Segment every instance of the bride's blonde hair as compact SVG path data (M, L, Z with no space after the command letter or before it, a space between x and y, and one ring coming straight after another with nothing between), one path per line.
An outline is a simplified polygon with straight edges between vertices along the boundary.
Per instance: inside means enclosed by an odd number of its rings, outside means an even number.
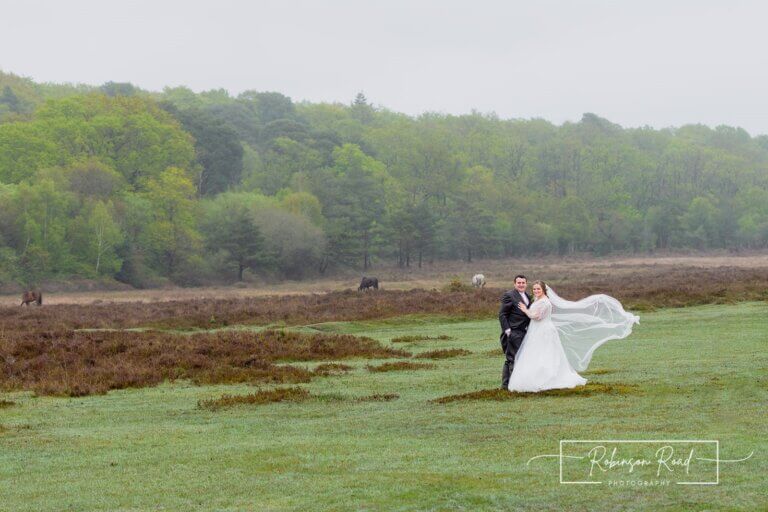
M532 283L532 287L536 285L538 285L542 288L543 295L548 297L546 287L547 287L546 283L540 280L537 280Z

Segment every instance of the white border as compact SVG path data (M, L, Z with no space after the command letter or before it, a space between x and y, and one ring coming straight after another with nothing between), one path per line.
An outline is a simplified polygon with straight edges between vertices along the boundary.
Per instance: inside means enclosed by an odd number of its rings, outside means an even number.
M560 482L560 484L602 484L602 481L563 481L563 443L711 443L715 444L716 454L716 481L712 482L674 482L679 485L718 485L720 481L719 474L720 467L719 446L719 440L619 440L615 439L611 440L560 440L559 445Z

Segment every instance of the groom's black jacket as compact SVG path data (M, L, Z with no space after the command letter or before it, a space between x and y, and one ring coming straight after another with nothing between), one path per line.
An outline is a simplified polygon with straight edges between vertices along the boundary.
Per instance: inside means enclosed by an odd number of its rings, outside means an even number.
M505 329L519 330L526 331L531 319L518 307L518 302L524 302L520 293L515 289L507 291L502 297L499 315L500 323L503 337ZM526 294L529 306L532 301L530 296Z

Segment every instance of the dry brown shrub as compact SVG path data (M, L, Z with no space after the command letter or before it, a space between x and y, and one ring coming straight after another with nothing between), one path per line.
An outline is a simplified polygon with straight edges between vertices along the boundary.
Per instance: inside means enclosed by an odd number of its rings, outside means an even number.
M393 393L386 393L384 394L376 393L374 394L357 398L356 401L361 402L383 402L392 401L398 399L400 395Z
M447 284L443 287L443 291L452 292L468 292L473 289L471 286L464 283L460 280L458 278L454 278Z
M247 297L227 299L194 299L145 303L133 302L86 305L54 305L37 308L0 307L0 331L30 331L92 328L114 328L147 327L180 329L205 328L247 324L266 325L278 323L293 325L339 321L380 319L412 314L439 315L461 318L484 318L497 316L503 288L451 292L417 289L405 291L382 290L372 295L350 290L319 294ZM564 269L543 265L541 271L529 277L548 281L562 297L575 300L594 293L605 293L618 298L628 309L640 311L663 307L677 307L713 303L728 303L747 300L768 300L768 268L678 266L679 267L647 265L615 265L608 269Z
M451 395L432 400L432 402L442 404L460 401L501 401L522 398L530 398L560 396L591 396L595 394L618 394L623 395L637 392L637 386L626 384L607 384L592 382L588 382L586 385L568 389L555 389L538 392L511 392L505 389L496 388L455 395Z
M202 400L198 402L198 407L214 411L239 405L262 405L270 403L283 402L299 402L304 401L310 398L310 394L308 390L302 388L294 387L292 388L279 388L271 390L261 390L251 394L243 395L232 395L226 394L216 399Z
M380 372L399 371L410 370L431 369L435 367L435 364L425 363L416 363L404 361L397 361L399 362L385 363L377 366L367 365L366 368L371 372Z
M288 383L309 382L313 373L303 368L273 364L279 361L335 360L349 358L369 358L408 357L410 353L385 347L370 338L332 334L308 334L270 330L256 332L240 331L222 331L189 335L181 335L155 331L132 332L126 331L69 331L29 333L0 333L0 389L15 390L31 390L43 395L80 396L124 388L153 386L167 380L188 379L201 384L230 383Z
M227 366L212 368L192 377L192 381L197 385L220 384L261 383L309 383L314 373L303 368L287 365L275 365L267 363L253 364L247 368L242 368Z
M415 358L424 359L443 359L466 355L473 353L471 351L463 349L442 349L440 350L427 351L414 356Z
M0 308L0 331L60 330L64 329L145 327L171 329L212 328L234 325L266 325L280 323L287 325L299 325L335 321L379 319L409 314L435 314L478 317L497 307L500 292L483 295L472 293L444 293L424 290L394 291L380 290L376 293L367 294L349 291L297 296L275 296L232 299L213 299L141 303L130 303L87 305L56 305L28 310L17 307Z

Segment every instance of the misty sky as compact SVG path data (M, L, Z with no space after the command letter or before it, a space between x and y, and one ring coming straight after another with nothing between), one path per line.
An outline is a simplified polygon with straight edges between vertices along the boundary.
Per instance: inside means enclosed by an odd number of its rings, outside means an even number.
M187 85L196 91L222 87L235 94L247 89L280 91L296 100L349 102L362 90L374 104L411 114L433 111L461 114L475 109L508 118L542 117L557 123L580 119L582 112L593 112L625 126L676 126L688 123L740 125L753 134L768 134L768 3L732 1L443 1L395 0L322 1L264 0L42 1L0 0L0 69L42 81L79 82L97 85L107 81L129 81L143 88L160 91L164 86Z

